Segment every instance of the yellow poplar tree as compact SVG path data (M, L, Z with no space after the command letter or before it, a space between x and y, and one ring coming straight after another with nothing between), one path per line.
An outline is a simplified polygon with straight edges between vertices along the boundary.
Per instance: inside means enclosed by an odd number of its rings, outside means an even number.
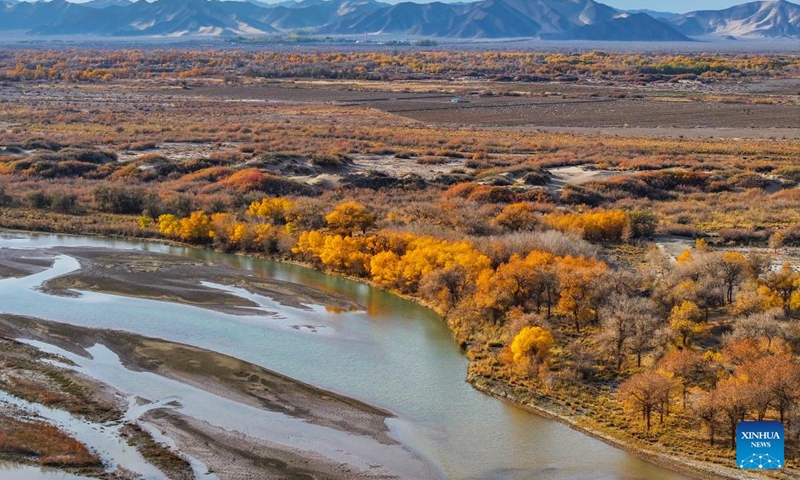
M531 358L536 358L542 360L548 356L554 343L553 335L549 331L537 326L529 326L522 329L514 338L510 347L513 357L514 363L522 363L530 361Z

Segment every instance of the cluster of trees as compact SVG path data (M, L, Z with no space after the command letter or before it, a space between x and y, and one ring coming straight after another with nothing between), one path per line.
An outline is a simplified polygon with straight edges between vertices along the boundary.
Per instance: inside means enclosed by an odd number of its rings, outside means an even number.
M306 225L293 201L281 197L262 199L251 204L243 221L228 213L207 214L199 210L183 218L170 214L161 215L157 222L158 231L165 236L195 243L214 243L218 246L279 253L279 246L292 242L291 254L327 270L368 279L385 288L422 297L443 313L458 308L469 308L495 323L503 323L507 313L514 309L550 316L557 313L569 318L578 333L586 321L597 322L609 270L603 261L582 256L559 256L546 251L529 251L524 257L513 253L508 260L495 265L496 261L467 241L453 241L415 234L370 229L377 221L365 206L353 201L343 202L322 217L324 224L321 228L298 231L300 225Z
M466 298L491 322L502 322L506 313L516 308L550 317L556 314L570 320L577 333L586 322L603 327L602 341L612 344L617 371L621 368L626 354L635 354L639 367L657 328L667 327L677 348L691 348L710 334L709 320L713 312L726 311L733 315L748 315L779 307L792 316L800 307L800 274L787 263L778 271L769 270L765 258L712 250L700 240L696 249L683 252L674 265L653 251L644 272L611 272L603 261L582 256L558 255L538 249L498 256L491 242L480 244L480 249L470 242L446 240L418 234L374 229L379 220L365 206L353 201L342 202L328 213L301 209L295 201L282 197L255 200L241 219L231 213L196 211L182 218L168 213L157 218L158 231L165 236L193 243L213 243L217 248L289 254L336 272L367 278L386 288L423 296L444 313L453 310ZM579 230L588 240L619 241L630 226L630 218L622 211L575 214L547 214L543 221L565 230ZM104 199L110 192L101 189L96 195ZM149 225L149 216L141 217L142 226ZM633 294L640 291L648 292L646 296Z
M697 55L650 55L597 52L568 54L513 52L427 51L414 50L389 52L263 51L167 51L153 50L77 51L66 49L62 51L18 50L0 52L0 69L6 78L34 80L101 81L115 79L164 77L180 78L218 76L227 78L233 76L347 78L382 80L402 78L480 76L502 79L537 80L575 75L596 77L645 74L714 76L719 75L776 75L797 64L796 58L785 55L739 55L735 54Z
M491 242L475 244L377 228L381 220L357 201L344 201L328 212L302 210L295 201L282 197L255 200L241 218L229 213L207 214L198 210L182 218L168 213L159 217L157 224L160 234L188 242L213 243L220 248L290 254L328 270L366 278L383 287L420 296L444 313L469 310L482 323L505 324L512 310L568 320L578 335L586 325L618 374L631 356L641 368L644 356L655 351L660 341L677 349L700 348L712 334L714 315L747 316L777 308L790 317L800 308L800 274L787 263L780 270L769 270L765 257L713 250L700 240L694 250L687 250L672 263L655 249L639 271L612 271L606 263L591 257L555 254L548 251L532 249L498 256ZM630 218L622 211L575 214L547 214L542 220L564 230L578 230L592 240L619 240L630 226Z
M689 431L702 425L712 446L720 433L728 435L728 448L734 448L736 426L739 421L773 419L785 423L790 449L794 448L800 434L800 362L796 359L800 346L800 325L795 321L800 273L788 263L775 270L763 256L714 251L700 241L694 250L685 252L674 262L652 256L635 285L643 289L633 295L611 299L602 322L602 329L594 338L597 349L613 367L620 385L616 395L623 406L640 419L644 432L650 432L656 416L661 433L680 431L681 422L689 422ZM631 357L636 358L636 367L622 368ZM649 356L643 363L642 352Z
M631 412L640 413L645 431L651 431L654 414L658 415L659 423L663 424L671 414L681 414L706 428L709 442L713 447L718 433L725 432L729 439L728 446L734 449L736 426L740 421L772 419L784 422L789 442L797 440L800 399L800 364L790 344L783 338L768 339L748 331L746 326L764 319L743 318L734 328L738 335L726 339L726 346L718 353L708 352L704 354L693 349L671 350L649 369L633 375L622 383L617 394ZM769 321L780 330L780 323L773 318ZM744 337L744 332L756 335Z
M786 423L790 433L800 411L800 365L794 355L800 345L800 330L791 319L800 305L800 273L787 264L773 271L762 256L712 250L702 241L673 261L653 249L638 271L613 270L596 258L563 256L535 250L493 266L492 259L469 243L374 230L355 220L368 215L353 202L346 202L327 215L325 228L302 232L292 253L323 268L369 279L379 285L420 297L447 316L454 328L472 338L491 330L505 332L506 343L500 357L509 367L493 373L513 379L526 376L536 382L551 374L548 366L558 345L555 362L563 369L577 371L576 348L588 345L596 360L584 380L607 378L620 382L616 397L622 406L640 415L644 431L649 432L657 416L660 428L675 428L670 416L689 419L705 428L712 444L718 432L734 435L736 424L743 419L775 418ZM568 217L570 222L590 221L592 217Z
M173 214L163 214L157 217L156 227L161 235L186 242L202 244L212 244L217 248L225 250L253 251L274 254L287 250L281 249L281 245L290 245L294 240L293 234L299 227L320 222L318 218L298 207L296 203L286 198L266 198L250 203L244 219L239 219L236 215L224 212L218 212L210 215L202 211L191 212L188 216L180 217ZM139 218L140 227L148 228L153 220L149 215L145 214Z

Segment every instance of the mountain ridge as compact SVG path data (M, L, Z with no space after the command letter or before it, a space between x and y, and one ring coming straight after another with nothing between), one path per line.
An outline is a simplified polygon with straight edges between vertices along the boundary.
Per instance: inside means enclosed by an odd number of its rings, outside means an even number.
M698 36L706 35L763 38L800 38L800 5L783 0L755 1L720 10L702 10L679 15L668 20L669 24L685 35Z
M525 38L552 40L632 41L691 41L692 37L747 38L800 38L800 5L783 0L752 2L721 10L703 10L680 15L658 12L618 10L593 0L481 0L465 3L422 3L406 2L390 4L375 0L290 0L272 5L255 0L239 1L197 0L158 0L153 2L121 0L94 0L85 4L71 3L65 0L27 3L14 0L0 0L0 30L22 30L31 35L88 35L125 37L148 36L250 36L277 34L294 31L327 35L385 35L463 39Z

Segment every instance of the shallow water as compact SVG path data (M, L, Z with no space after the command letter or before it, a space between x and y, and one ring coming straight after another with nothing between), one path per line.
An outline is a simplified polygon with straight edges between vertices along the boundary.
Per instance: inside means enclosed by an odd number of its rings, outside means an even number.
M53 469L28 466L23 466L11 463L0 462L0 478L11 480L89 480L90 477L79 476L66 473Z
M356 282L328 276L303 267L233 255L161 245L83 237L10 233L0 236L0 247L23 248L55 246L96 246L137 249L185 255L250 270L262 275L342 294L367 307L365 312L330 313L319 307L309 311L284 306L265 297L252 294L248 296L272 314L237 316L182 305L86 292L79 298L52 297L33 289L46 279L78 267L76 260L61 256L52 270L21 279L0 280L0 311L37 317L84 326L117 329L194 345L249 361L297 379L381 406L399 415L388 421L394 436L435 464L450 479L675 479L687 478L653 465L564 426L509 405L478 392L465 382L467 363L441 319L428 309ZM296 324L318 325L317 334L306 328L292 328Z
M128 370L113 351L102 345L95 345L87 349L92 358L86 358L38 341L22 340L27 343L47 352L61 355L78 365L78 370L122 392L149 400L149 402L131 405L127 414L128 419L135 420L149 410L162 407L171 408L190 417L204 420L210 424L297 449L316 452L337 462L355 465L364 470L370 470L370 465L384 465L392 472L403 472L411 478L422 478L425 470L413 464L413 459L404 456L400 447L380 444L369 438L350 434L337 430L308 423L303 420L280 413L255 408L154 373ZM175 402L179 405L172 407L168 405Z
M12 405L25 411L27 415L37 420L45 420L55 425L85 445L90 446L94 453L99 455L104 464L112 470L119 467L138 473L149 479L156 480L167 480L161 471L147 462L134 447L127 445L126 441L120 435L119 424L104 424L93 422L74 416L66 411L50 408L40 404L32 403L4 392L0 391L0 403Z
M101 345L97 345L87 350L91 358L87 358L39 341L22 339L21 341L35 347L44 352L55 354L70 360L71 364L51 359L45 359L41 361L63 368L77 371L99 380L104 381L109 376L107 372L116 370L113 384L109 381L103 382L121 391L120 382L116 381L117 377L131 378L137 373L125 369L116 354ZM136 388L137 395L129 394L128 405L123 417L124 422L136 423L150 434L152 438L176 451L179 450L173 440L167 437L153 426L139 420L146 412L159 408L175 408L175 402L183 399L173 395L158 395L156 401L150 401L139 397L148 390ZM84 425L89 425L95 430L105 434L101 442L128 443L120 437L119 422L108 424L94 424L70 416L70 422L79 425L79 429L85 429ZM182 452L182 457L189 463L196 478L206 480L219 480L217 476L209 472L208 467L197 459ZM108 449L104 449L103 444L93 443L93 439L85 438L85 443L105 453L104 463L111 466L120 465L115 459L109 457ZM63 412L57 417L48 415L43 417L60 426L59 417L64 417ZM160 471L152 475L153 480L164 477ZM147 462L137 454L134 458L136 463ZM134 471L132 464L124 465L128 470ZM146 463L144 472L149 471L152 467ZM167 383L171 381L163 377L157 378ZM68 430L62 426L63 430L74 431L74 427ZM146 377L153 374L140 374ZM119 446L115 444L112 449Z

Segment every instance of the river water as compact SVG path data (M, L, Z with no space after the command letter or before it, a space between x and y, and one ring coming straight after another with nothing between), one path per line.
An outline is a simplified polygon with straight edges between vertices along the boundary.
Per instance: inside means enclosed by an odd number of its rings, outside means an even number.
M41 282L74 269L77 262L63 255L51 270L20 279L0 280L0 312L31 316L83 326L116 329L193 345L234 356L289 376L388 409L398 416L388 421L393 436L436 466L446 478L459 480L522 479L681 479L686 477L648 463L569 428L507 404L476 391L464 381L468 363L442 321L433 312L414 303L358 283L320 273L305 267L189 248L89 237L0 232L0 248L42 248L58 246L85 246L130 249L177 254L251 270L263 276L303 284L322 290L339 293L367 307L361 312L333 313L320 306L307 310L288 307L262 296L245 294L271 313L236 316L189 306L87 292L77 299L53 296L34 290Z

